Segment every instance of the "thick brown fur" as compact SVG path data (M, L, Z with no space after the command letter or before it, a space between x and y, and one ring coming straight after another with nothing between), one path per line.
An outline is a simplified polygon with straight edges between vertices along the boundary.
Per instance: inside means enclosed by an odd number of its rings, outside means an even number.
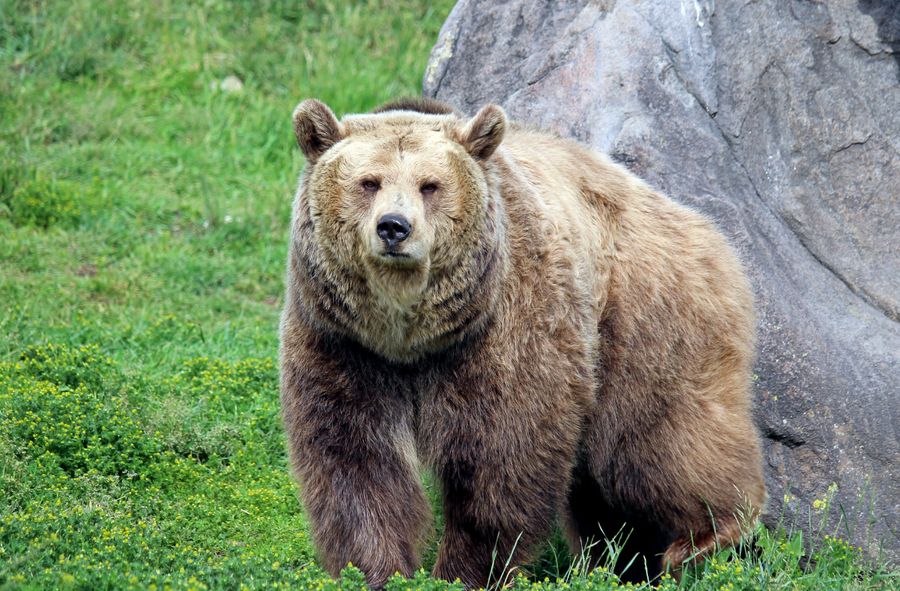
M373 109L372 113L376 114L391 111L411 111L426 114L446 115L447 114L458 114L456 110L450 105L434 99L423 97L402 97L381 105Z
M503 110L490 104L469 121L453 112L403 103L376 114L347 116L339 124L323 104L306 100L295 112L295 128L308 159L294 204L285 307L281 327L282 406L291 457L322 562L333 574L352 561L376 588L396 571L409 576L419 565L418 550L429 529L430 511L420 480L420 465L432 470L441 485L446 526L433 574L471 587L485 585L495 554L494 578L509 557L511 566L527 561L559 518L576 552L605 536L626 539L620 566L639 556L623 575L630 580L654 576L721 545L736 543L761 511L765 497L758 435L751 419L750 378L754 338L753 300L743 270L725 240L706 219L658 194L619 165L575 143L507 125ZM375 229L381 215L401 212L413 228L398 258L384 251Z

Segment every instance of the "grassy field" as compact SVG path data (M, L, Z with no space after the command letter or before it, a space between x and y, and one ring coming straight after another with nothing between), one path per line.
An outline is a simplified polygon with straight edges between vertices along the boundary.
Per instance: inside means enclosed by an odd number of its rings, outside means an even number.
M359 571L347 570L342 583L332 581L316 565L307 526L287 470L277 397L277 323L282 294L291 195L302 163L290 126L290 113L301 97L318 96L340 113L364 110L400 94L417 94L428 51L453 2L240 1L0 0L0 589L180 589L361 588ZM897 589L898 576L864 564L857 549L830 538L806 556L799 537L761 531L757 541L738 557L728 551L705 563L678 586L670 578L656 583L662 589ZM608 572L580 573L556 541L514 586L523 589L610 589L619 585ZM411 581L392 581L393 589L447 588L423 574ZM242 82L238 91L224 82L230 75ZM426 552L426 565L434 556L434 542Z

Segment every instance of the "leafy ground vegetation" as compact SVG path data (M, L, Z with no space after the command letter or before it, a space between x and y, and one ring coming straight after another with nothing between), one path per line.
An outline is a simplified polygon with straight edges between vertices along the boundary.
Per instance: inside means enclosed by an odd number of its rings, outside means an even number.
M427 54L452 3L413 0L352 2L340 1L0 0L0 589L362 589L362 575L350 567L339 583L317 568L307 526L287 469L277 404L277 332L291 194L301 162L289 124L290 111L301 98L318 95L339 112L365 110L390 97L417 93ZM897 576L862 561L858 550L832 537L805 555L799 536L764 531L740 555L727 551L702 564L679 585L669 578L653 583L660 589L896 589ZM584 573L557 540L531 569L512 583L515 589L612 589L620 585L607 569ZM392 580L392 589L459 588L420 574L410 581Z

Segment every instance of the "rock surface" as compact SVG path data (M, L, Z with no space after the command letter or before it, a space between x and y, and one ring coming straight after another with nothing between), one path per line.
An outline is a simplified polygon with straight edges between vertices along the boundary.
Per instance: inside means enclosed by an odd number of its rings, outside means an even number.
M756 388L758 423L765 438L770 525L781 518L812 535L821 534L821 503L833 482L838 486L826 528L876 553L881 546L894 562L900 557L900 449L897 432L900 399L900 4L894 0L765 0L716 3L710 0L623 0L565 1L513 0L491 4L461 0L445 23L425 74L424 92L471 113L487 101L503 105L514 119L580 139L609 154L673 198L705 212L728 235L748 267L757 295L760 333Z

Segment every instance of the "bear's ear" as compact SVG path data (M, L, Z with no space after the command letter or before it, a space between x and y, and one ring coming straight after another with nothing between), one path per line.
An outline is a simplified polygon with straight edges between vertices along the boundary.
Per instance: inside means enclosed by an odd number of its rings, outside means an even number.
M334 114L325 104L315 99L307 99L299 104L293 114L293 125L298 144L309 163L313 163L328 149L342 139L342 128Z
M479 160L487 159L496 149L503 139L506 127L506 115L502 108L493 104L489 104L484 107L458 131L458 141L470 155Z

